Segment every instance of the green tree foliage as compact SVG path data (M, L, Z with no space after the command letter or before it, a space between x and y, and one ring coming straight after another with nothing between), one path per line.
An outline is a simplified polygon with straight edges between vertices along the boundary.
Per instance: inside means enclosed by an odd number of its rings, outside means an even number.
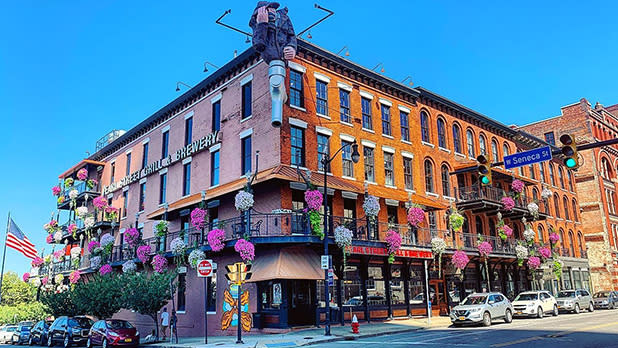
M15 324L21 321L30 320L34 321L39 320L48 316L48 311L47 307L40 302L36 302L24 303L14 306L5 306L7 305L0 306L0 323L7 324Z
M81 282L74 286L72 299L80 313L94 316L100 319L109 319L123 307L122 295L125 290L125 286L123 280L127 276L114 274L102 275L104 276L97 275L92 279L85 282Z
M81 314L79 309L74 302L73 297L73 291L68 291L59 293L51 292L41 292L40 301L49 308L51 314L56 317L63 316L73 316Z
M36 288L30 284L25 282L14 272L9 271L4 274L2 285L2 300L0 305L13 306L19 304L32 302L36 300Z

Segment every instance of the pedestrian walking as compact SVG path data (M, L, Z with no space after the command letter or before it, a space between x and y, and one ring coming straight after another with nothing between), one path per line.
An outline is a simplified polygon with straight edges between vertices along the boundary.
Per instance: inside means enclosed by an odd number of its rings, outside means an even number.
M163 311L161 314L161 323L162 329L163 339L164 341L167 337L167 329L169 325L169 314L166 307L165 308L164 306Z

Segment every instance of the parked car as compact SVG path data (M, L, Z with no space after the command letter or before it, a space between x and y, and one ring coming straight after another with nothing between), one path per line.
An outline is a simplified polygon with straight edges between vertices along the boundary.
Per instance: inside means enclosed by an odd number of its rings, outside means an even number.
M17 332L18 326L16 325L7 325L7 326L1 329L0 332L0 344L10 344L14 333Z
M581 309L586 309L590 312L594 311L594 307L592 298L587 290L583 289L579 289L575 290L568 290L560 291L556 297L559 311L567 311L576 313L580 313Z
M37 344L38 345L45 345L47 342L47 336L49 328L53 321L40 320L32 327L30 331L30 335L28 340L28 344L31 345Z
M14 344L18 345L27 343L29 339L31 327L33 325L19 325L17 331L13 333L11 343Z
M520 294L513 300L514 316L534 316L541 318L546 314L550 314L556 317L559 313L556 299L547 291L527 291Z
M72 345L85 345L88 337L89 331L93 323L91 319L82 316L72 317L63 316L56 319L49 328L47 336L47 347L53 347L56 343L61 342L64 348L68 348Z
M613 309L618 307L618 292L614 291L603 291L595 293L593 296L594 304L594 309L602 309L600 308Z
M495 292L489 293L475 293L466 297L463 302L453 308L450 315L451 321L454 326L473 323L476 324L480 323L486 326L490 326L493 319L503 318L506 323L511 323L513 318L513 307L511 303L503 294Z
M135 327L130 322L123 320L102 320L95 322L91 328L86 345L87 348L100 345L102 348L106 348L109 346L127 346L136 347L139 343L139 333Z

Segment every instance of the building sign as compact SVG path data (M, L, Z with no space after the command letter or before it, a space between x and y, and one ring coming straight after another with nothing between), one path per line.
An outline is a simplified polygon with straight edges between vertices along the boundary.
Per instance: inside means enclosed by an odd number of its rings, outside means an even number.
M350 249L352 254L373 255L388 256L388 251L386 248L374 247L352 246ZM395 255L400 257L413 258L426 258L430 259L433 258L432 252L430 251L406 249L401 248L397 251Z
M216 131L199 139L170 154L165 158L156 161L151 163L143 169L136 171L109 185L103 187L103 195L106 196L106 195L133 183L158 171L195 154L209 148L219 142L218 137L220 131Z

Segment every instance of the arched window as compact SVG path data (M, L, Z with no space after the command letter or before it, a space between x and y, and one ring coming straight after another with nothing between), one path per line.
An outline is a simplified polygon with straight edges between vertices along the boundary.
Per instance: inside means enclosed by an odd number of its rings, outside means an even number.
M492 157L491 161L494 162L500 161L499 160L498 145L496 140L494 139L492 139L491 145Z
M469 128L466 132L468 156L472 158L476 158L475 152L474 141L474 136L471 130Z
M535 164L530 164L529 167L529 177L532 179L536 180Z
M566 242L564 232L565 231L561 228L560 227L559 234L560 240L560 244L561 248L565 249L566 247Z
M480 154L483 155L487 155L486 140L485 136L482 134L480 134L479 137L479 144Z
M569 190L572 192L574 192L573 177L572 172L569 170L567 170L567 174L568 180Z
M514 224L513 229L513 237L517 240L521 239L520 238L520 229L518 224Z
M601 163L602 164L601 167L602 171L601 172L602 177L606 179L610 179L612 178L612 174L610 165L607 159L606 158L602 158Z
M577 235L578 241L579 250L580 254L580 257L584 257L584 246L583 237L581 231L578 231Z
M549 173L551 184L554 186L556 186L556 183L554 175L554 168L552 163L550 163L549 166Z
M539 193L537 188L533 188L532 193L532 195L533 201L537 202L538 200Z
M497 237L497 232L494 220L493 219L489 219L489 232L491 236Z
M555 214L554 214L556 218L560 218L560 214L559 203L560 200L558 195L556 194L554 194L554 202Z
M445 124L443 119L442 118L438 118L437 122L438 142L438 146L442 148L446 148L447 147L446 136Z
M509 144L504 143L503 148L503 157L508 156L510 153L510 149L508 145Z
M443 164L441 168L441 170L442 192L444 196L450 196L450 180L449 169L447 165Z
M539 163L540 178L541 182L546 183L545 168L545 166L543 162Z
M434 192L433 173L433 164L430 160L426 159L424 163L426 191L429 192Z
M429 117L427 113L425 111L421 111L420 115L421 129L421 134L422 138L421 140L428 143L430 142L429 121Z
M480 235L484 234L483 231L483 224L481 218L477 215L475 218L475 223L476 233Z
M569 252L569 256L574 257L575 255L574 240L574 236L572 231L570 230L568 234L569 238L569 247L568 245Z
M565 214L565 218L566 220L570 220L570 216L569 211L570 211L568 203L568 200L566 196L564 196L563 199L563 205Z
M573 216L573 220L575 221L579 221L578 210L579 210L578 207L577 203L575 199L572 199Z
M544 233L542 225L539 224L537 228L537 236L539 244L543 244L544 242Z
M453 139L454 151L457 153L462 153L461 142L461 134L459 126L457 124L453 124L452 129L453 135Z
M564 189L565 189L564 178L562 166L558 166L558 177L560 184L561 188Z

